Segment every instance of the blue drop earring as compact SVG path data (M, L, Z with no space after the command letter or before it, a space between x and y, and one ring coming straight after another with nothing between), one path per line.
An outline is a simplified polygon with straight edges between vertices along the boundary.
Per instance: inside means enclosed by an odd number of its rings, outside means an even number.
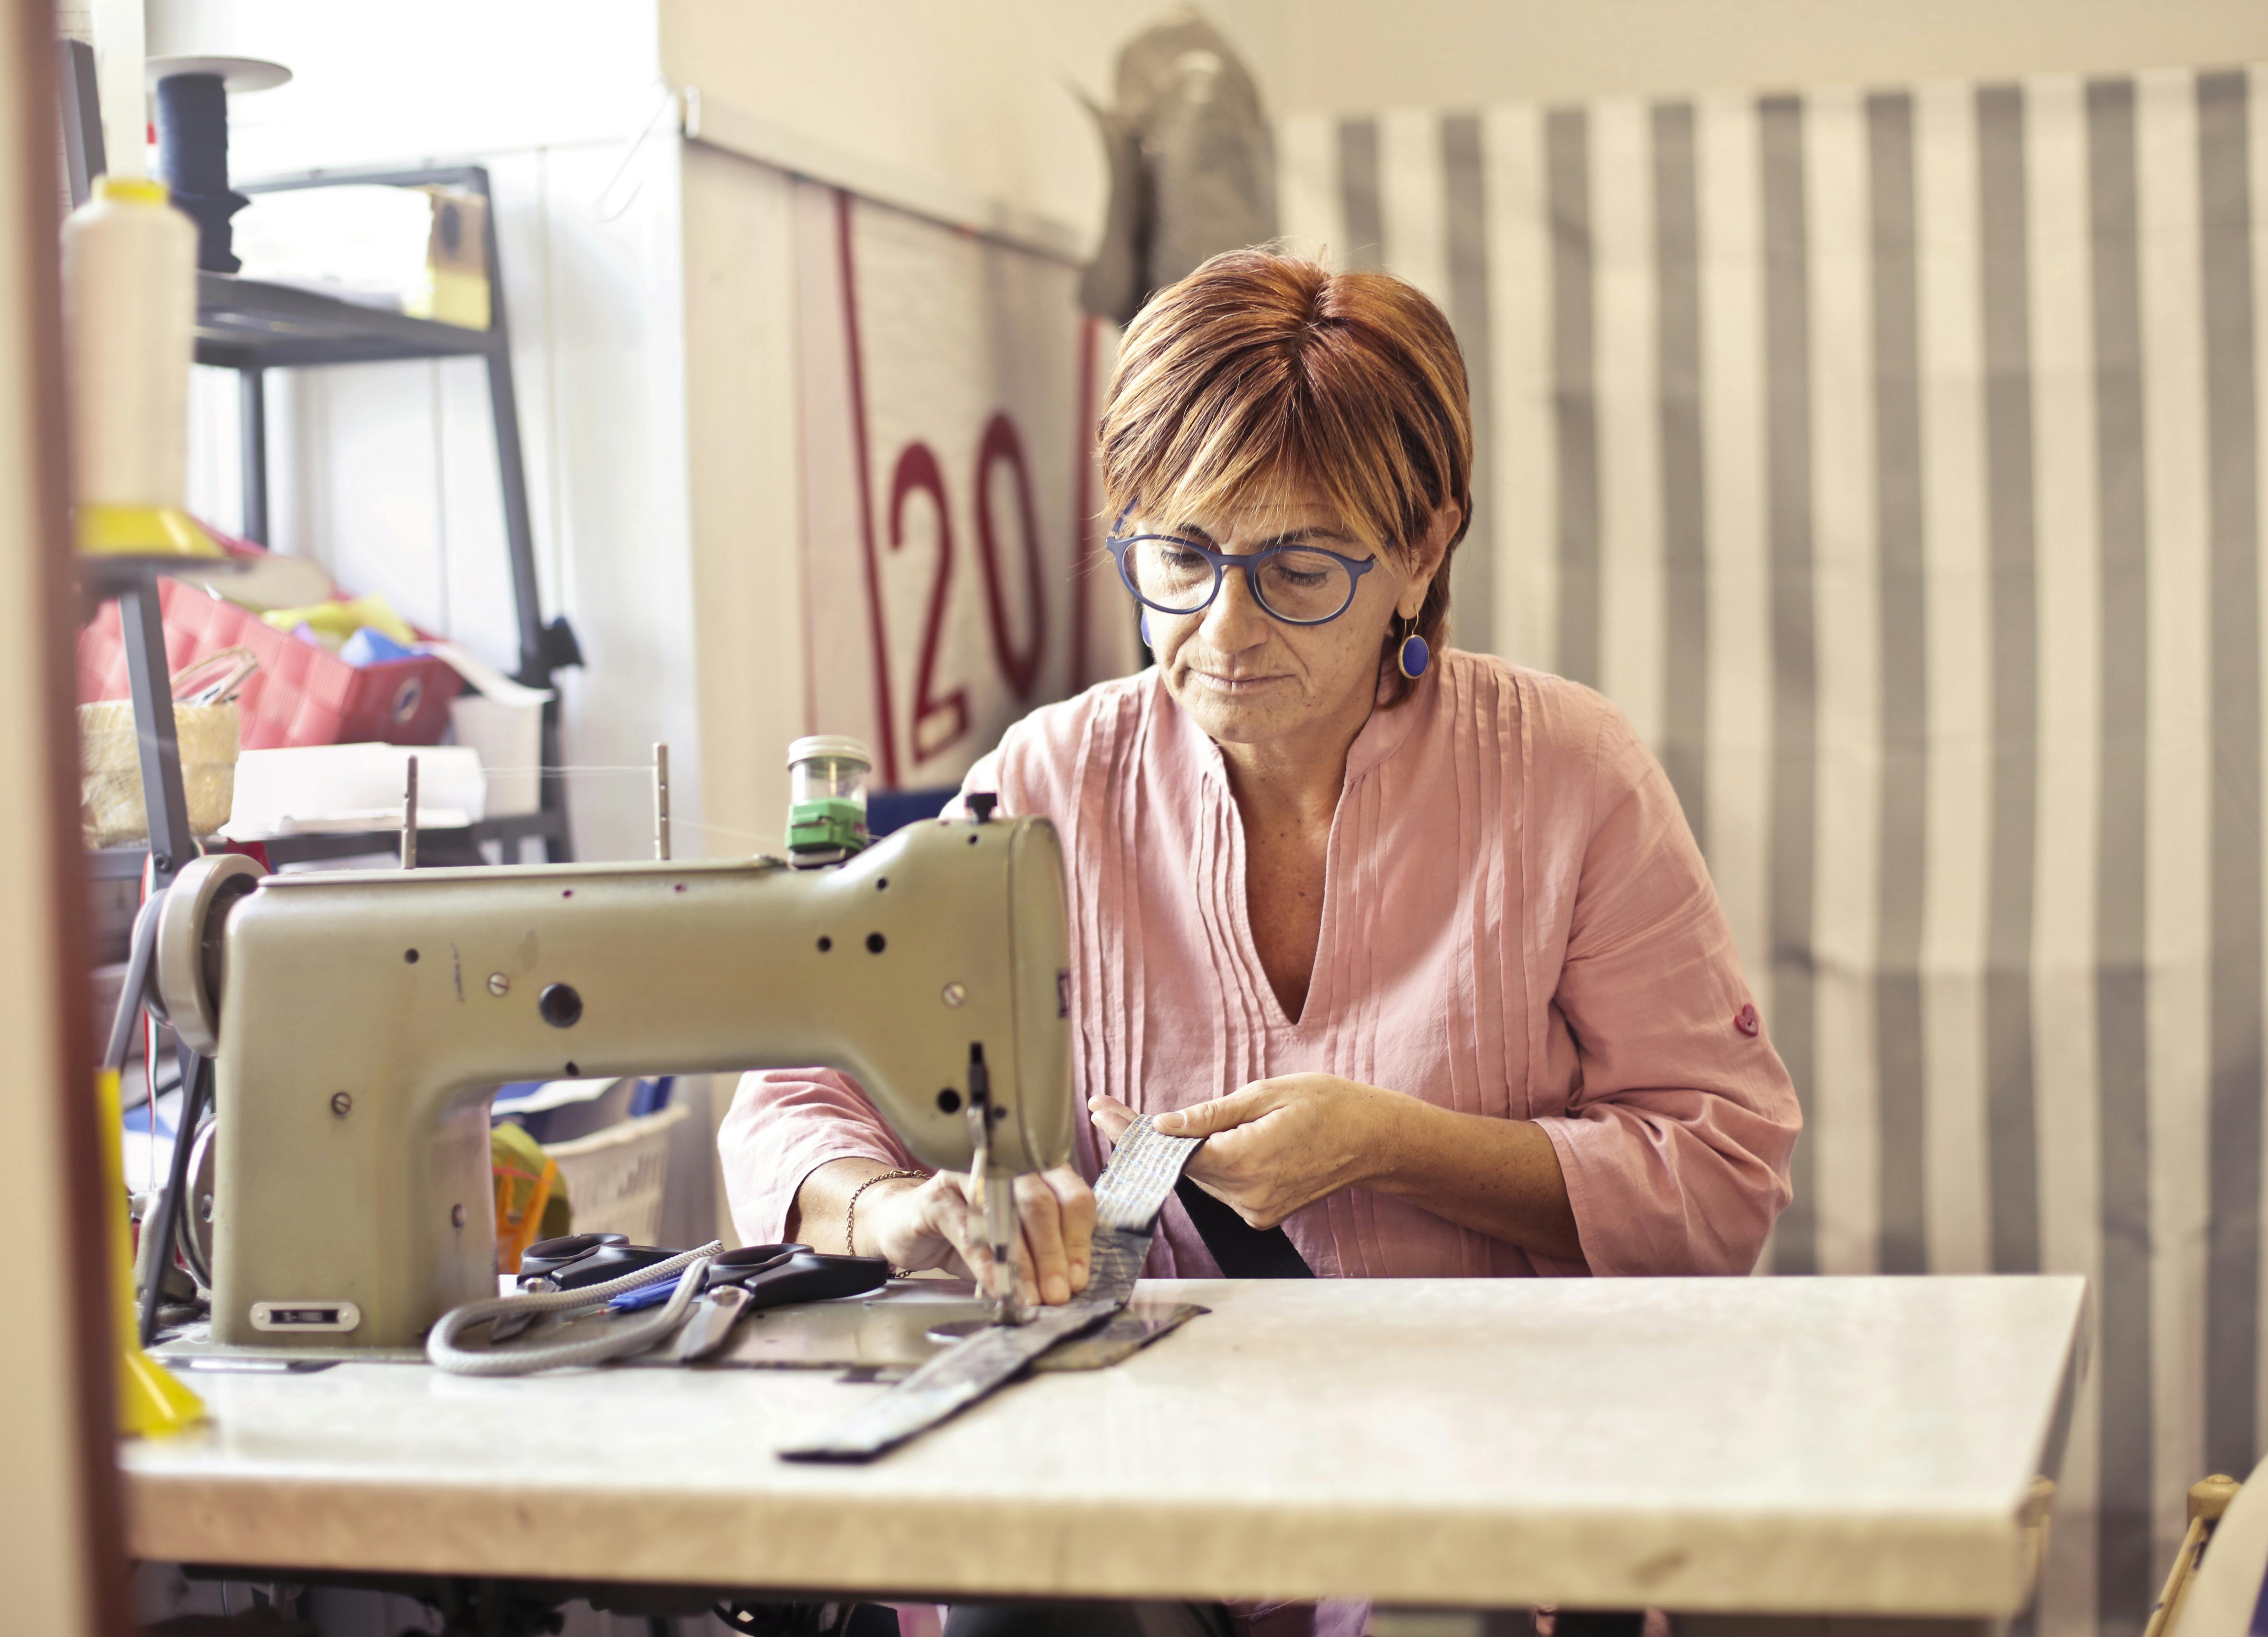
M1142 643L1145 648L1154 649L1154 644L1148 622L1146 609L1140 614L1138 623Z
M1414 681L1423 676L1430 663L1430 647L1424 638L1416 633L1411 621L1411 627L1398 648L1396 656L1397 665L1403 677Z

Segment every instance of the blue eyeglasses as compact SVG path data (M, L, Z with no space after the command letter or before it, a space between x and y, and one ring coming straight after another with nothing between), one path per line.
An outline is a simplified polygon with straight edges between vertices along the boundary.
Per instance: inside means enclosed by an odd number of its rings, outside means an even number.
M1128 535L1119 534L1132 509L1130 505L1120 512L1105 542L1129 590L1142 605L1166 615L1186 616L1203 612L1218 598L1226 572L1242 569L1256 602L1274 618L1294 625L1317 625L1340 617L1354 601L1360 578L1377 564L1375 554L1358 560L1307 544L1276 545L1251 554L1225 553L1176 535L1148 534Z

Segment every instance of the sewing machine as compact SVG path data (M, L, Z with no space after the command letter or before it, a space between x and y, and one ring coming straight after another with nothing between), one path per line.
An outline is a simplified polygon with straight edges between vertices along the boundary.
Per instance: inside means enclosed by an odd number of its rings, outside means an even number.
M267 876L233 854L197 859L171 888L156 931L157 990L182 1038L217 1060L217 1140L212 1338L238 1346L406 1347L451 1307L496 1292L489 1103L499 1084L518 1080L827 1064L850 1074L919 1160L980 1177L992 1243L1014 1244L1013 1175L1065 1162L1073 1136L1062 855L1052 825L1028 819L919 823L827 868L794 868L776 860L437 869Z

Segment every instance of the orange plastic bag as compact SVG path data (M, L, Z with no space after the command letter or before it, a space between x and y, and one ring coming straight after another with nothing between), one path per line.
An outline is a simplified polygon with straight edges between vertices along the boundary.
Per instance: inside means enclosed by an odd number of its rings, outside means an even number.
M522 1126L508 1120L491 1128L491 1153L496 1202L497 1265L499 1274L516 1274L526 1247L539 1240L571 1232L571 1216L566 1188L557 1165Z

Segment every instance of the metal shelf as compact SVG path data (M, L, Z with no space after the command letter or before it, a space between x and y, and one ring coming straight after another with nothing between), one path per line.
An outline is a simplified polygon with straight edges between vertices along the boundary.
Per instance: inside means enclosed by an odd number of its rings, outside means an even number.
M242 370L491 355L502 349L505 339L499 330L476 330L362 305L294 286L276 284L220 273L199 272L195 356L198 364Z
M265 379L268 369L456 358L480 358L485 365L519 646L519 682L534 688L554 688L556 669L581 664L579 649L563 616L546 623L541 617L491 185L485 167L467 166L399 170L319 172L242 184L242 192L255 194L351 184L455 188L487 200L482 247L490 282L490 328L476 330L349 302L310 290L200 271L195 343L197 362L239 372L245 535L263 545L269 539ZM537 830L550 861L573 858L561 779L547 777L542 784L543 824ZM540 761L549 770L561 762L556 698L544 708ZM319 838L291 837L294 846Z

